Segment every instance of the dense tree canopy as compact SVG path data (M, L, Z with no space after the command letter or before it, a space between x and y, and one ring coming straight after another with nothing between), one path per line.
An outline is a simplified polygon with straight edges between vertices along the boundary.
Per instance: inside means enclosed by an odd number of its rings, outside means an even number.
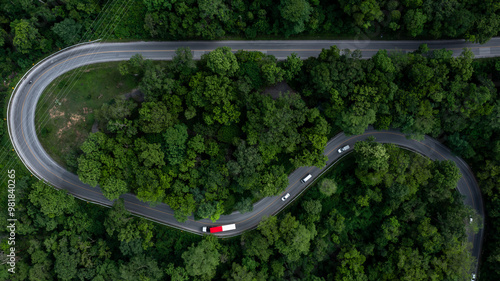
M178 51L177 65L192 65L181 71L167 71L146 63L142 85L148 101L135 107L115 102L124 109L121 124L138 124L134 118L147 102L154 107L173 102L178 106L167 109L174 116L164 131L146 132L139 126L133 136L141 141L130 142L125 131L94 136L82 147L82 151L94 151L92 142L104 143L98 149L116 148L110 156L97 159L84 155L79 159L86 177L99 183L111 163L121 172L113 174L117 179L129 169L138 170L125 180L128 188L144 200L163 201L176 210L176 218L182 222L192 213L197 218L210 218L215 221L220 215L236 207L243 212L250 210L251 198L276 194L287 185L286 168L307 165L324 166L322 151L331 132L343 130L349 134L361 133L370 125L380 128L398 127L410 137L420 139L426 134L444 139L453 151L468 159L475 159L479 150L487 149L495 157L496 142L489 142L499 134L494 119L498 110L495 86L484 75L483 65L475 65L469 49L456 59L446 50L430 51L423 44L418 51L408 54L380 52L370 60L360 60L360 52L341 51L334 47L323 51L318 57L299 62L292 56L283 62L277 62L271 57L252 52L222 53L229 56L229 60L213 57L213 65L208 67L209 55L194 66L185 51ZM385 274L372 263L379 258L372 257L372 246L338 249L338 255L346 261L336 267L335 278L390 279L394 276L409 275L418 279L431 273L420 268L432 268L437 280L466 274L457 264L469 263L465 257L455 254L465 250L458 243L445 245L443 241L460 241L464 236L452 236L460 228L458 216L470 216L470 211L459 211L453 215L439 214L440 226L424 219L419 199L410 199L416 197L423 185L434 186L426 195L426 204L452 205L462 201L455 196L454 183L459 177L458 169L449 163L431 163L423 158L411 158L391 147L373 142L356 143L354 176L361 186L348 202L352 205L350 214L337 210L327 210L315 199L303 203L304 215L295 214L300 219L286 218L289 230L277 222L269 224L270 229L247 241L250 258L231 264L236 276L275 274L280 277L286 271L271 262L269 269L256 265L257 260L267 261L272 257L270 247L274 247L288 264L296 262L309 250L319 260L324 260L336 248L331 243L341 244L346 242L346 231L368 227L367 222L357 221L351 227L349 217L367 217L374 212L371 208L381 202L386 202L379 212L388 218L380 222L381 234L371 243L385 247L402 242L410 220L425 239L419 252L409 248L400 248L385 262L396 264L403 257L413 257L406 268L393 267L390 274ZM342 196L345 185L335 179L325 179L320 184L320 198ZM448 268L456 268L454 273L435 264L429 264L424 252L458 257ZM262 90L284 78L295 91L275 96L263 94ZM320 229L311 226L323 220L326 213L332 217L328 220L331 242L319 235ZM269 68L265 65L271 65L282 78L272 81L267 77ZM115 155L129 155L123 166L115 166ZM494 173L486 170L479 179L489 181ZM215 117L225 113L238 112L235 118ZM108 129L116 119L102 118ZM174 267L171 274L185 274ZM112 104L102 110L114 110ZM119 144L123 147L118 150L112 143ZM120 194L111 188L109 194ZM494 171L492 160L487 165ZM440 210L427 208L431 212Z
M142 75L141 90L146 94L142 103L119 99L109 104L104 104L97 114L100 131L92 134L81 147L82 154L78 159L78 174L83 182L100 186L105 196L112 200L131 190L143 201L166 202L175 210L177 219L184 222L192 213L198 218L210 218L215 221L221 214L232 211L235 206L244 211L251 209L251 199L280 194L288 184L287 176L291 168L305 165L323 167L326 161L323 151L331 128L316 108L308 108L298 92L285 92L275 97L264 93L264 86L279 83L266 78L265 65L273 65L282 76L285 72L290 79L300 71L301 60L293 55L284 64L284 70L278 66L274 57L255 52L239 52L235 54L225 46L205 55L195 64L188 48L178 49L172 63L167 70L135 56L128 62L120 65L122 75ZM237 194L247 199L236 202L228 200ZM252 80L267 82L255 84Z
M5 47L0 53L0 76L7 77L20 68L25 68L44 55L71 44L97 39L153 39L158 40L221 39L227 36L252 39L257 37L278 36L284 38L300 35L309 35L335 37L378 38L382 35L391 38L463 38L476 42L484 42L497 35L500 28L500 8L494 0L470 0L456 1L438 0L405 1L387 0L382 1L370 0L295 0L267 1L189 0L183 1L157 0L132 1L116 0L111 3L91 0L79 1L74 0L62 1L5 1L0 4L0 46ZM217 61L218 53L213 53L209 67L216 71L234 71L227 62ZM182 73L188 76L190 66L186 66Z
M408 54L395 53L389 54L385 51L379 51L371 60L360 60L354 52L340 51L335 47L325 50L316 58L309 58L304 63L294 85L309 97L306 101L308 106L321 106L329 123L334 125L333 131L343 131L349 134L357 134L363 132L370 124L378 129L399 128L411 138L422 139L426 134L442 140L458 155L468 160L474 170L481 171L480 185L488 198L487 209L492 210L498 205L494 198L495 169L498 164L499 139L497 89L492 81L500 81L496 68L497 60L480 60L474 61L472 51L465 49L459 57L452 58L450 50L430 50L423 44L416 52ZM366 185L375 186L389 180L397 183L405 178L389 172L392 164L386 160L387 152L381 145L374 143L356 145L361 152L357 158L356 176ZM429 201L440 202L445 198L454 199L448 194L453 193L453 187L444 184L457 176L456 172L443 163L432 181L438 188L429 193ZM393 194L394 201L389 204L398 204L416 191L416 184L407 185L395 184L389 187ZM357 197L356 202L362 206L370 206L370 193ZM492 256L484 266L495 277L498 271L490 270L495 260ZM430 179L426 172L416 174L411 177ZM500 247L489 248L494 256L499 252ZM497 211L488 211L493 219L498 217ZM417 254L405 250L401 255L413 255ZM492 238L494 245L498 244L498 238Z
M124 192L133 191L143 200L167 202L175 211L175 217L182 222L192 215L214 219L236 207L243 212L251 210L252 199L277 193L287 185L287 174L296 166L312 164L323 165L322 150L328 138L348 124L341 112L363 117L372 109L375 121L358 124L355 130L364 130L370 123L379 128L400 127L413 138L431 134L445 142L455 152L474 164L491 218L499 217L497 196L500 153L497 93L487 74L498 80L495 62L475 62L468 52L453 60L446 51L429 52L423 45L416 53L404 55L380 52L371 60L359 60L359 54L332 49L323 51L319 58L299 62L292 57L282 63L260 53L238 52L234 55L239 68L231 77L214 74L204 60L194 64L186 50L180 50L174 64L183 70L176 71L156 66L137 57L125 64L129 75L140 74L146 101L117 100L104 106L97 114L100 132L91 135L81 148L78 171L82 180L100 185L105 195L114 199ZM435 162L392 146L369 141L355 144L353 153L309 190L294 206L278 215L263 220L256 229L239 237L217 241L212 237L203 238L163 227L132 216L125 209L121 199L109 210L79 201L28 176L19 181L19 247L25 250L17 265L17 275L8 275L4 264L0 276L17 280L59 279L64 280L189 280L193 279L278 280L392 280L406 278L410 280L453 280L469 278L472 266L465 230L477 231L482 220L462 203L462 198L454 189L461 175L453 162ZM228 93L206 93L222 99L235 95L229 102L241 113L236 121L207 124L205 116L216 116L210 99L203 100L206 88L195 89L189 84L196 78L226 80ZM283 77L294 89L276 96L266 93L268 82L261 67L270 63L283 70ZM498 246L493 235L486 250L483 275L495 280ZM164 106L171 117L161 124L146 120L140 111L145 105L151 113ZM201 104L190 107L186 101L197 94ZM145 132L146 124L160 128Z
M225 47L203 56L202 62L195 63L189 50L179 49L170 69L153 65L137 56L119 68L123 75L139 75L146 102L116 99L114 103L104 105L97 115L101 132L91 135L81 148L83 154L78 161L78 174L85 183L100 185L106 197L114 200L127 191L135 192L141 200L166 202L175 209L177 220L184 221L190 214L214 219L236 206L243 211L250 209L252 198L277 194L287 185L287 173L301 165L325 165L322 150L330 133L342 130L350 134L362 133L370 124L380 129L394 127L417 139L429 134L440 139L456 153L472 163L485 197L491 232L499 234L500 108L494 82L499 85L500 61L473 62L470 50L454 60L448 51L423 48L411 54L389 54L382 50L371 60L359 61L359 52L324 50L319 57L303 61L293 55L282 63L259 53L242 52L234 54ZM207 277L215 274L224 278L266 280L301 279L393 280L405 275L408 279L458 279L467 270L466 243L461 246L460 233L465 215L453 190L458 171L449 163L430 163L396 152L392 147L368 143L357 146L356 165L347 178L326 179L321 182L320 197L308 198L297 212L282 215L285 226L270 217L249 237L244 236L230 247L218 249L219 258L200 256L210 261ZM116 5L94 0L43 1L1 1L0 9L0 76L6 80L0 90L10 88L11 78L46 54L74 43L100 38L177 40L181 39L252 38L267 36L289 37L298 35L401 38L463 38L476 42L485 42L500 31L500 7L495 0L428 0L376 1L372 0L212 1L204 0L114 1ZM151 225L130 217L119 204L110 210L95 210L48 186L23 179L20 183L22 219L19 229L26 256L18 261L19 272L13 280L77 279L82 280L160 280L167 274L174 280L188 280L194 276L193 255L183 261L182 252L211 248L193 238L174 239L178 233L155 232L159 248L146 255L141 248L150 246ZM499 275L500 239L491 233L488 237L483 267L484 279L497 280ZM282 81L289 83L295 91L276 97L263 94L263 88ZM317 204L323 195L339 203L335 209ZM366 233L377 233L372 237L361 237ZM0 136L6 127L0 122ZM318 213L327 219L318 222ZM429 186L436 187L423 195Z

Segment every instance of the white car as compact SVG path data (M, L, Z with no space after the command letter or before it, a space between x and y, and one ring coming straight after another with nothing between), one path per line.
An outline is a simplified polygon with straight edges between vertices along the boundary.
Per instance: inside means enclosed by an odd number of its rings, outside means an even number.
M343 147L338 149L338 153L341 153L351 148L349 147L351 146L347 145Z
M471 281L475 281L476 280L476 276L475 273L472 273L472 277Z
M312 178L312 175L311 174L307 174L302 180L301 178L301 182L304 183L305 183Z
M284 201L290 197L290 194L288 193L282 197L281 200Z

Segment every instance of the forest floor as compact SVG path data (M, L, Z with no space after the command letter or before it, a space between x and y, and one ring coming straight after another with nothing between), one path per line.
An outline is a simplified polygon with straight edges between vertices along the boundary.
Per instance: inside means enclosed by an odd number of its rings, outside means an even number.
M264 89L262 94L266 94L271 96L273 100L275 100L281 95L290 94L296 92L284 81L268 87Z
M78 147L85 141L91 131L94 124L96 111L100 109L102 104L110 102L114 99L131 92L138 87L138 81L133 75L121 76L118 70L118 62L112 62L93 65L74 70L60 76L47 87L39 100L35 116L35 124L40 142L49 155L58 163L66 168L66 156L77 151Z

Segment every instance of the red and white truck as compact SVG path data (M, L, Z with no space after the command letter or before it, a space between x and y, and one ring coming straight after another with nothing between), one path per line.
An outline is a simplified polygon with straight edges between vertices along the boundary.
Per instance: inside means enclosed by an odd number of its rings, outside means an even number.
M234 230L236 229L236 225L234 224L231 224L227 225L214 227L208 228L210 227L202 227L202 231L205 232L215 233L220 232L232 230Z

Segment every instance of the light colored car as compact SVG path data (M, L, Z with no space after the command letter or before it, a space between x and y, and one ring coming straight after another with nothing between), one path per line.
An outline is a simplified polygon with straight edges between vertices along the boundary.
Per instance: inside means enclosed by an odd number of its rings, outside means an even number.
M302 181L300 182L305 183L312 178L312 175L311 174L308 174L303 178L300 180Z
M338 153L341 153L351 148L349 147L351 146L347 145L343 147L338 149Z
M290 194L288 193L282 197L281 200L284 201L290 197Z
M475 281L476 280L476 276L475 273L472 273L472 277L471 281Z

